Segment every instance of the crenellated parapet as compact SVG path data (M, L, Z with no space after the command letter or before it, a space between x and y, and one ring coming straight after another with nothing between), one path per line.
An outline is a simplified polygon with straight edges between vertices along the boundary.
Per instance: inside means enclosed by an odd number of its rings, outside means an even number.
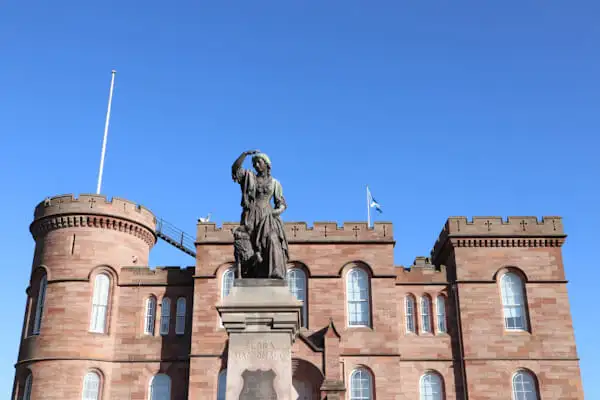
M338 226L336 222L315 222L311 228L304 222L284 222L284 228L289 243L388 243L394 243L392 223L386 222L375 222L373 227L368 227L366 222L344 222L342 226ZM197 233L196 244L229 244L233 243L233 230L239 226L239 223L223 223L220 228L214 223L203 223L199 222L197 226Z
M546 216L539 220L534 216L511 216L506 219L497 216L493 217L474 217L470 220L465 217L449 217L432 250L434 260L450 241L454 247L547 247L562 246L565 236L561 217L553 216Z
M434 265L430 258L422 256L417 256L409 268L400 267L396 269L396 285L417 284L438 284L442 285L447 283L446 266L444 265Z
M189 286L193 284L193 279L195 267L190 267L182 268L178 266L168 266L152 268L145 266L132 266L121 268L119 275L119 284L123 286Z
M30 227L31 234L36 238L51 230L72 227L89 227L115 230L131 234L144 240L152 247L156 241L155 229L156 225L156 219L153 213L146 208L133 202L115 197L109 200L103 195L82 194L77 197L70 194L48 198L37 205L34 212L34 220Z

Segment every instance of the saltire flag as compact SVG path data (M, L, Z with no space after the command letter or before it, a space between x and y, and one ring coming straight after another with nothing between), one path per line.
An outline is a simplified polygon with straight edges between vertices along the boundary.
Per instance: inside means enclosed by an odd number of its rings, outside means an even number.
M382 213L381 205L378 203L372 195L370 190L367 185L367 193L369 206L370 208L374 208L380 213Z

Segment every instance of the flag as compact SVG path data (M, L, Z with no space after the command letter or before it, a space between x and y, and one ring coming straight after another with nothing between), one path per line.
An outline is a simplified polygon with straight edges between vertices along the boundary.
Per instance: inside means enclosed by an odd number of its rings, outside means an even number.
M369 207L371 208L375 208L379 213L382 213L381 205L378 203L372 195L367 185L367 191L369 203Z

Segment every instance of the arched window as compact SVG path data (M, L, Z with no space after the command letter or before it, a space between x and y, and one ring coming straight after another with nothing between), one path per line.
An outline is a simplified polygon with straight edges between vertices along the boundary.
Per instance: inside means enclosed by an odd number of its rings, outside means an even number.
M177 335L183 335L185 332L186 307L186 300L183 296L177 299L176 308L176 325L175 330Z
M536 379L533 374L529 372L524 370L520 370L515 373L512 380L512 384L513 400L537 400L539 399L537 391Z
M517 274L510 272L503 274L500 283L505 325L505 329L510 330L527 330L527 313L524 298L524 287L521 279Z
M357 268L352 268L347 274L347 279L346 286L347 294L348 326L370 326L370 307L369 284L369 279L367 274L363 269Z
M150 296L146 302L145 322L144 329L144 333L147 335L154 335L155 326L156 310L157 301L155 296Z
M29 400L31 399L32 385L32 376L31 371L27 376L24 384L22 400Z
M233 286L234 278L234 268L229 268L224 272L222 276L221 289L221 297L224 298L229 294Z
M92 303L92 309L90 325L90 332L101 333L106 333L106 324L108 305L110 285L110 279L108 275L101 273L96 276L94 283Z
M228 296L233 286L235 275L234 268L229 268L223 272L221 279L221 297L222 299ZM222 321L219 316L219 326L223 327Z
M100 400L100 391L101 379L99 374L94 371L90 371L84 376L82 396L82 400Z
M170 313L171 303L169 297L164 297L161 304L161 310L160 331L160 335L168 335L170 326Z
M409 294L405 299L405 306L406 328L407 333L415 333L416 329L415 324L416 326L415 304L415 300L413 296Z
M428 295L421 296L421 332L426 333L432 333L431 320L431 301Z
M373 400L373 395L372 378L370 372L363 368L358 368L351 373L350 380L350 395L349 400Z
M307 324L307 311L306 296L307 298L306 287L307 285L305 272L299 268L293 268L288 271L286 277L289 288L292 294L300 301L302 301L302 321L301 325L306 328Z
M438 295L436 299L437 324L437 333L447 333L446 310L446 306L445 297L442 295Z
M217 389L217 400L225 400L226 398L226 383L227 371L228 370L225 369L221 370L218 376Z
M432 372L427 372L421 377L420 382L420 400L444 400L444 390L442 380L439 374Z
M165 374L156 374L151 380L150 385L149 396L149 400L171 400L171 380L169 376Z
M34 323L32 333L34 335L39 335L40 331L41 323L43 315L47 286L47 276L44 274L40 279L39 284L38 293L35 312Z

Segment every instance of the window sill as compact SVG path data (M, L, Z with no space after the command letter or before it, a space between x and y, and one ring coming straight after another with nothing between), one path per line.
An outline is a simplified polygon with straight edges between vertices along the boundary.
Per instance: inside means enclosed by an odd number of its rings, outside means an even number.
M346 326L347 331L348 330L357 331L368 331L370 332L375 330L373 328L369 326L359 325L348 325L350 326Z
M97 336L109 336L109 333L107 332L88 331L88 335L89 334Z
M507 329L505 328L503 333L505 334L503 335L522 335L531 336L532 334L529 330L511 329Z

